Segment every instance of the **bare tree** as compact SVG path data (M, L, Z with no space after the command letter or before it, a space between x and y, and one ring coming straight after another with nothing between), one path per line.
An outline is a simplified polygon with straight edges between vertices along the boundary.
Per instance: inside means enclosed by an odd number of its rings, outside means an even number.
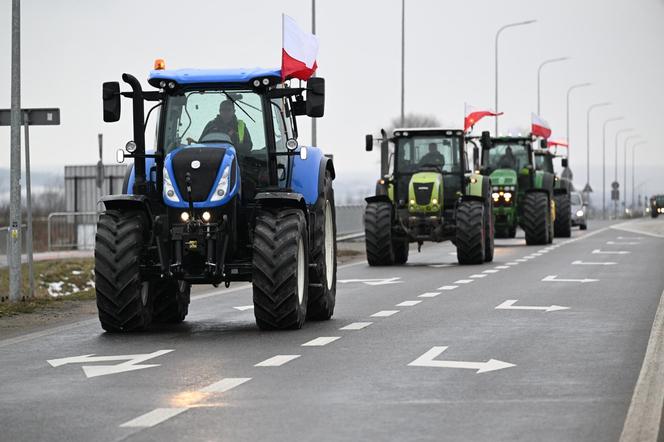
M404 123L402 126L400 117L396 117L392 119L390 123L386 129L389 135L395 128L402 127L440 127L440 121L434 115L430 115L413 113L405 114Z

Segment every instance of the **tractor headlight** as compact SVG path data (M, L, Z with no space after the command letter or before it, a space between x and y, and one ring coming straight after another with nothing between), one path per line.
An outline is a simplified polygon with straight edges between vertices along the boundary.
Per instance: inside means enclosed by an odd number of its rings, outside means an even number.
M509 201L512 198L512 194L509 192L505 192L503 196L504 196L505 200Z
M229 189L230 181L230 166L227 166L223 171L222 175L210 200L211 201L218 201L224 198L224 196L228 193Z
M582 217L584 214L583 210L577 210L576 215L578 217Z
M172 202L180 202L180 200L176 193L170 177L168 171L166 167L164 167L163 172L163 197Z
M437 198L433 198L432 200L432 204L435 205L439 204L438 203L438 202Z
M208 222L210 221L211 217L211 213L207 211L206 211L202 213L202 217L203 221Z
M500 193L494 192L492 193L492 197L494 200L498 200L500 195L498 194Z

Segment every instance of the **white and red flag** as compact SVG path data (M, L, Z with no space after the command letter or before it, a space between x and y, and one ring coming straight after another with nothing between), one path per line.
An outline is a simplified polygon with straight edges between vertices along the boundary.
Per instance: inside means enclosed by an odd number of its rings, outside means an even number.
M539 116L533 113L532 114L532 119L531 132L533 135L541 137L546 139L550 137L552 132L548 122L543 119Z
M473 127L478 121L485 117L490 116L498 116L504 113L497 113L492 110L473 106L466 103L465 106L464 131L465 133L468 129Z
M316 62L319 46L318 38L314 35L303 31L297 24L293 18L283 14L282 19L283 28L282 31L282 66L281 71L282 81L292 78L307 80L314 74L317 68Z
M547 146L550 147L563 147L568 148L568 144L566 141L562 140L550 140L547 142Z

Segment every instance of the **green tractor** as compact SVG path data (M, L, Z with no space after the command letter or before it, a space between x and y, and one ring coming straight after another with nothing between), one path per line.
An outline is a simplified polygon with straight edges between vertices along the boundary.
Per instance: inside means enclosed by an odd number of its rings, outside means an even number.
M530 245L551 243L554 236L554 226L556 214L554 197L555 177L552 173L536 169L535 152L533 148L534 137L501 137L493 138L484 132L481 139L482 151L480 174L491 177L493 210L496 237L507 238L515 238L517 226L521 226L525 233L526 243Z
M650 198L650 216L653 218L657 218L660 214L664 214L664 195L655 195Z
M418 252L425 241L439 242L450 240L455 244L459 264L479 264L492 261L494 250L491 190L489 178L469 172L465 143L475 141L466 137L464 131L433 128L394 129L391 139L383 130L381 141L381 177L376 186L376 195L366 198L365 229L367 259L370 266L380 266L407 263L410 243L418 243ZM373 135L366 135L366 150L370 152L373 148ZM480 149L475 145L476 152Z
M554 175L554 190L553 188L555 207L554 237L571 237L572 216L571 211L571 192L575 191L571 180L555 174L553 159L559 156L547 149L545 140L542 140L542 148L535 151L536 170ZM562 157L562 167L567 169L567 158Z

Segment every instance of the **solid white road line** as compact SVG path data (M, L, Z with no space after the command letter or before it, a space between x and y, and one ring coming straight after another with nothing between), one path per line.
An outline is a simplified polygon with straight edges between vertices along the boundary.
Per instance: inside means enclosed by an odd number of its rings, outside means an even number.
M408 301L404 301L394 306L401 307L407 307L414 306L422 302L423 301L417 300L406 300Z
M467 284L473 282L473 280L471 279L461 279L456 281L455 280L454 284Z
M187 410L187 408L158 408L120 425L120 427L135 427L142 428L151 427L163 422Z
M418 295L418 297L425 298L432 298L437 296L441 293L439 292L427 292L420 295Z
M371 317L388 317L393 315L399 312L399 310L382 310L384 311L380 311L371 315Z
M257 367L268 367L281 366L291 361L300 357L300 355L277 355L258 363L253 366Z
M208 386L201 389L200 392L207 393L220 393L225 392L234 388L252 379L253 378L225 378L221 380Z
M341 338L337 336L338 337L319 337L305 343L301 345L303 346L324 346Z
M453 290L459 287L458 285L446 285L438 288L438 290ZM420 295L420 297L426 297L421 295Z
M355 322L340 328L339 330L360 330L367 327L372 324L374 323L372 322Z
M631 401L620 439L621 442L634 441L654 441L658 440L664 400L664 291L660 297L660 301L655 316L644 359Z

